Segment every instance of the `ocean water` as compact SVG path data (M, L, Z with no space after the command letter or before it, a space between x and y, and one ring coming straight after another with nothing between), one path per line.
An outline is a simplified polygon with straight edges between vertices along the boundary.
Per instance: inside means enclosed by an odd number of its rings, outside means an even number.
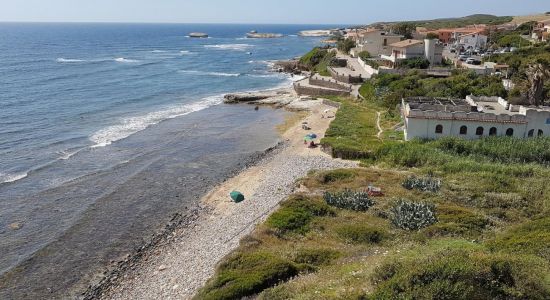
M185 213L210 188L238 170L250 156L276 143L277 135L272 127L283 120L286 112L265 108L255 111L248 105L222 105L223 93L267 89L291 85L292 79L286 75L270 72L271 61L299 56L321 42L319 38L303 38L296 35L300 30L315 29L326 26L293 25L65 24L30 24L0 23L0 275L0 298L53 298L73 296L105 270L107 262L125 255L161 228L174 213ZM245 39L244 34L251 30L286 34L283 39ZM185 35L196 31L209 33L209 39L193 39Z

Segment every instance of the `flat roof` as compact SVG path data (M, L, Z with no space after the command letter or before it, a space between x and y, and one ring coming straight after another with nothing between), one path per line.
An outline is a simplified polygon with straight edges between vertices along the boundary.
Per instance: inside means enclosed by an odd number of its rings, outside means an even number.
M398 48L404 48L422 43L423 43L423 41L410 39L409 39L402 41L391 44L390 46Z

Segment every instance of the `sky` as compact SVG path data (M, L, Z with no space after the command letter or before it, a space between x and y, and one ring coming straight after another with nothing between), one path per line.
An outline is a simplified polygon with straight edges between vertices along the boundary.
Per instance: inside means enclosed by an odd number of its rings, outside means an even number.
M479 13L499 15L525 15L550 11L550 0L392 0L346 0L342 1L328 0L275 0L271 1L259 0L0 0L0 22L116 22L179 23L218 23L291 24L366 24L379 21L430 19L442 17L456 17Z

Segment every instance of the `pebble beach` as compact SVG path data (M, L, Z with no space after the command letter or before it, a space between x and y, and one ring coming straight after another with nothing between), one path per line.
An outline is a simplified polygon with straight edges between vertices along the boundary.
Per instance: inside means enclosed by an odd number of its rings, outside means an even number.
M256 163L212 190L201 199L200 209L193 218L166 235L162 242L146 251L139 259L131 260L124 266L124 270L117 272L99 285L88 290L87 298L112 299L190 299L214 273L216 264L239 245L239 240L252 231L256 225L263 221L282 201L296 190L296 180L304 176L311 170L320 170L356 167L358 163L331 158L319 148L309 149L303 143L304 132L300 121L281 135L281 143ZM326 110L336 111L334 108L323 104L319 101L312 101L308 104L309 114L304 120L321 139L331 120L323 116ZM237 190L245 194L245 201L237 204L230 201L229 192Z

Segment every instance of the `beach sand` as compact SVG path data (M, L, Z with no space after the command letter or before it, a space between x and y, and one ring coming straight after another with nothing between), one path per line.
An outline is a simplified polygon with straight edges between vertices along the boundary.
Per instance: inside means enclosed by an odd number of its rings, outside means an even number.
M317 133L322 138L332 119L322 117L327 109L333 112L328 114L334 116L335 109L318 101L311 101L308 105L311 111L305 120L312 129L309 131L302 130L300 121L281 135L282 143L264 158L254 165L210 191L201 201L202 210L197 220L185 227L176 229L164 242L153 248L138 260L126 267L125 271L111 277L108 282L87 296L104 299L190 299L214 273L216 265L221 259L237 247L240 239L249 233L275 209L279 203L293 193L296 187L295 181L314 169L328 169L356 167L358 163L331 158L319 148L309 149L303 144L303 137L309 132ZM229 192L237 190L245 194L246 200L238 204L230 201Z

